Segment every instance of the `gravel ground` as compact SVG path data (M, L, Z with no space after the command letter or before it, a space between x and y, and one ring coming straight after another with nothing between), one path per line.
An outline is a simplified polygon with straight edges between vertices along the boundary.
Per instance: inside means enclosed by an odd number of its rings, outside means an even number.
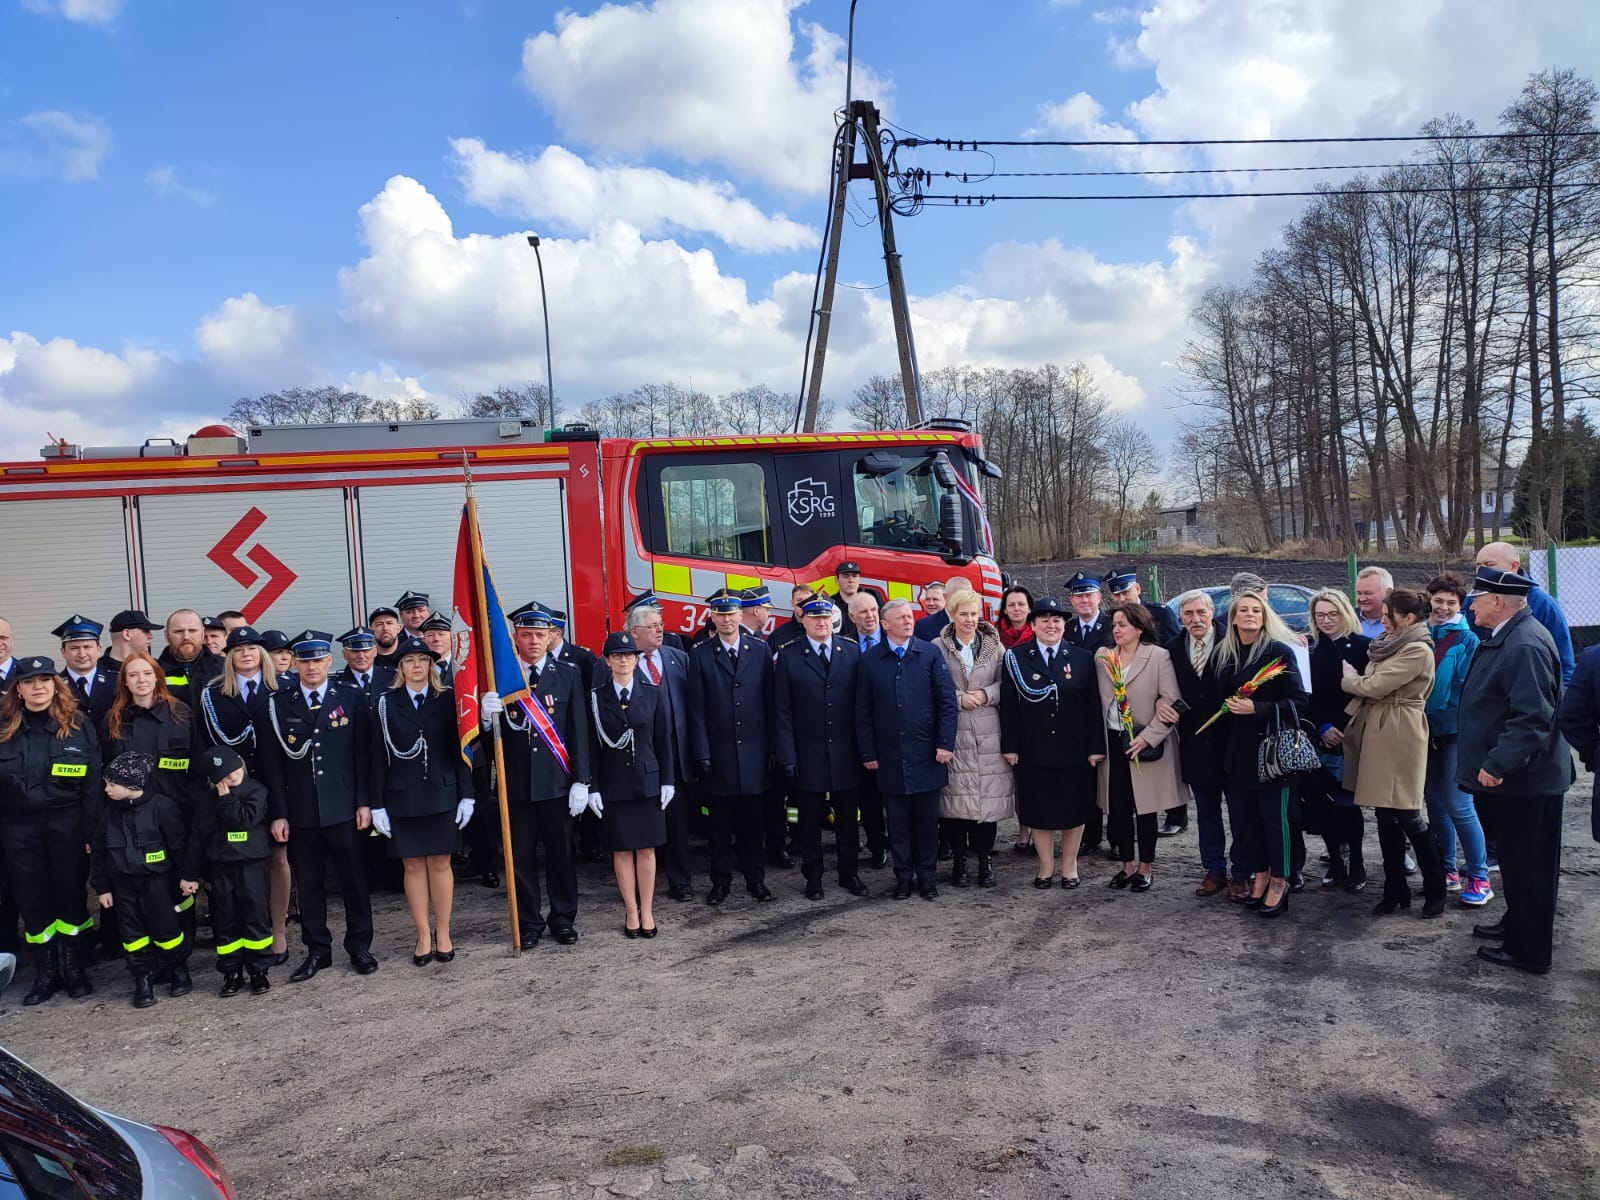
M1501 910L1372 918L1378 883L1358 897L1309 890L1275 923L1191 894L1199 873L1193 833L1162 841L1155 890L1145 896L1107 890L1108 863L1084 861L1081 890L1032 890L1032 860L1003 853L1000 886L896 903L882 895L889 873L867 871L875 896L804 901L798 872L776 872L777 903L759 907L739 890L721 910L662 901L656 941L624 940L619 903L600 867L585 867L578 947L543 945L513 960L501 939L505 894L468 884L459 889L458 960L415 970L400 897L379 899L378 974L361 979L343 963L300 986L279 971L270 995L219 1000L209 968L192 996L133 1011L122 972L100 965L95 997L22 1010L17 987L0 1006L6 1046L94 1105L197 1131L228 1163L244 1197L691 1197L1325 1197L1594 1196L1600 1122L1600 936L1595 933L1600 850L1588 837L1588 777L1571 794L1556 972L1537 978L1479 963L1469 926Z

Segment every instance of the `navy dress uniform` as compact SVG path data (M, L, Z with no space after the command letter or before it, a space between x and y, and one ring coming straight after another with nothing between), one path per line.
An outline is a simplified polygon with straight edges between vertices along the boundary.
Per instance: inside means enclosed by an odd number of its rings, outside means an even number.
M260 773L260 725L267 716L267 703L272 691L267 682L268 665L263 649L261 665L256 676L248 679L235 673L236 691L228 693L226 673L208 682L200 693L199 707L203 737L209 746L228 746L241 756L252 775ZM250 626L239 626L228 634L226 653L230 655L240 646L261 646L261 635Z
M763 860L763 803L769 786L772 753L769 724L774 667L766 644L737 624L729 642L720 632L695 646L691 654L689 711L691 749L710 821L710 890L707 901L715 906L727 898L732 880L730 863L734 849L749 893L758 900L771 900ZM708 602L713 616L740 613L739 597L723 594Z
M783 868L791 868L796 864L788 850L789 831L788 827L789 791L786 780L774 773L771 784L763 799L762 815L765 843L769 864ZM739 591L744 631L764 644L776 660L777 649L764 631L771 604L769 587L765 583Z
M553 627L561 639L552 649L555 660L577 668L586 691L592 689L596 667L596 656L589 650L566 639L568 616L564 611L545 608Z
M402 859L452 855L460 845L461 805L470 806L464 815L470 817L475 801L470 769L462 755L453 690L428 687L413 693L408 683L397 681L375 698L371 796L375 825L386 823L377 814L385 814L390 831L392 856ZM426 655L431 663L437 661L420 638L405 637L397 647L401 661L409 655Z
M936 898L939 795L948 782L948 766L937 761L936 751L954 752L959 706L943 653L914 636L898 649L887 639L863 654L857 685L856 714L859 750L864 764L877 762L876 782L885 807L891 854L897 881L895 898L908 898L914 877L924 897Z
M198 776L208 785L198 803L190 837L192 867L185 877L194 881L203 870L211 881L211 921L216 945L217 967L225 979L219 995L232 996L242 989L244 973L249 973L252 995L269 991L268 969L275 963L270 907L269 840L269 792L262 782L247 776L235 786L224 782L244 765L242 758L224 746L200 752Z
M1048 838L1051 831L1079 829L1098 813L1095 770L1088 757L1104 752L1099 729L1103 722L1093 654L1064 640L1045 648L1035 636L1008 650L1002 669L1000 697L1001 752L1018 756L1014 769L1019 823ZM1029 619L1045 616L1072 617L1055 597L1045 596L1036 601ZM1063 877L1063 887L1078 887L1078 879Z
M3 857L7 891L20 908L25 941L37 972L24 1005L41 1004L64 985L75 999L93 992L86 973L91 949L84 937L95 925L87 911L85 885L90 864L85 849L99 802L102 764L97 736L84 715L74 712L64 738L52 712L27 710L17 686L31 678L56 676L56 666L50 658L40 656L17 660L13 685L0 711L19 718L16 728L0 740L0 853Z
M660 801L664 790L673 786L673 756L666 702L661 691L634 675L632 687L618 685L609 671L589 692L592 770L591 793L600 796L602 827L608 849L614 853L654 849L665 840L665 817ZM637 651L632 636L624 632L609 634L603 648L605 656Z
M688 839L689 815L698 804L698 785L688 781L693 757L690 746L689 691L690 658L687 652L670 644L665 639L660 647L649 654L641 653L637 675L661 690L666 703L672 744L675 793L665 812L666 837L662 850L662 860L671 898L676 901L688 901L694 898Z
M377 662L376 658L367 670L362 671L349 664L330 677L338 682L353 686L370 698L389 686L395 676L394 667ZM354 652L376 651L376 640L373 631L365 625L359 625L339 636L337 640L343 649Z
M420 633L420 627L430 611L431 603L429 594L408 589L395 603L402 625L402 639Z
M52 634L59 639L64 657L68 660L59 675L72 689L79 709L87 714L91 723L96 726L109 710L114 700L118 668L114 661L107 667L99 652L103 626L77 613L53 629ZM93 653L85 666L74 666L71 660L81 648L87 656L91 646Z
M455 664L452 656L454 623L449 615L439 611L431 611L418 627L418 633L438 658L436 668L444 685L453 687ZM448 636L438 640L437 635L442 633Z
M804 604L802 620L817 621L823 636L814 639L809 633L778 651L775 664L773 737L777 765L788 780L798 809L797 837L808 899L822 899L823 848L822 829L830 801L834 811L838 879L840 886L860 897L869 891L859 878L859 792L865 775L856 735L855 714L857 676L861 655L860 646L830 632L834 605L825 597L816 597Z
M1104 611L1097 607L1093 621L1086 621L1074 611L1068 617L1064 640L1069 644L1086 649L1092 654L1098 649L1112 645L1110 621ZM1094 593L1098 599L1101 589L1101 582L1079 571L1068 582L1069 591L1074 597Z
M135 983L133 1006L143 1008L155 1004L152 982L158 963L170 973L170 995L181 996L193 989L187 966L190 948L172 903L180 871L188 865L188 832L181 806L168 794L144 790L147 776L157 768L151 756L137 752L125 752L105 764L103 776L106 785L117 785L135 794L103 803L91 834L91 888L98 894L112 896L110 916L116 921L127 963Z
M575 787L584 788L590 780L590 738L587 697L577 668L542 655L528 666L529 699L548 715L568 755L568 768L563 768L554 750L533 726L532 718L518 706L508 707L503 714L502 757L506 765L507 805L516 882L521 946L535 947L546 928L560 945L572 945L579 939L575 926L578 899L570 820ZM549 616L541 610L531 610L516 619L519 627L549 629ZM542 907L538 852L542 842L544 853L544 883L549 903L547 914Z
M1152 619L1158 644L1163 646L1180 632L1180 626L1176 616L1168 606L1143 599L1141 595L1139 600ZM1114 603L1123 603L1132 599L1131 591L1138 584L1137 571L1130 567L1122 567L1109 570L1104 578L1106 589Z
M271 822L287 822L289 859L298 880L302 937L309 953L290 981L301 982L331 964L331 935L327 919L327 884L330 865L341 883L346 928L344 946L359 974L369 974L379 966L370 951L373 930L368 885L358 846L358 830L368 828L371 807L372 707L359 690L323 678L319 686L306 681L314 663L331 658L332 638L324 632L306 629L293 639L301 669L298 686L274 692L267 705L267 730L262 740L261 777L268 790Z

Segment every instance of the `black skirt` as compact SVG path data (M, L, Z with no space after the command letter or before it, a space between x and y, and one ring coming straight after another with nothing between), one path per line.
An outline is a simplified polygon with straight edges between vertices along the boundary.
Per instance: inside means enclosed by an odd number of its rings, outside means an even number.
M1049 830L1066 830L1084 825L1098 812L1096 770L1086 763L1080 767L1051 768L1019 764L1014 770L1019 824L1030 829Z
M658 796L605 805L601 819L602 835L607 848L614 853L656 848L666 843L666 825L664 813Z
M453 809L440 813L414 818L391 817L390 857L399 858L414 858L457 853L460 846L460 831L456 828Z

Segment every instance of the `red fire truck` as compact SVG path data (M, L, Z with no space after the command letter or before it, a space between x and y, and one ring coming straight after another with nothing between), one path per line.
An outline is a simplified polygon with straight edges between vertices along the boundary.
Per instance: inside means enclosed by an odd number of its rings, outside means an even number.
M843 557L860 563L865 587L918 602L924 584L962 573L978 588L992 617L1002 594L980 493L982 477L999 475L976 436L960 422L933 422L905 431L700 438L604 439L583 426L547 431L530 422L471 419L379 424L207 427L183 443L155 439L136 447L49 446L36 461L0 465L0 615L12 622L18 655L52 651L49 629L76 611L105 622L121 608L143 609L159 621L176 608L241 611L259 628L341 630L410 589L429 593L434 607L448 612L466 459L473 479L488 562L507 608L535 599L571 613L573 640L593 646L620 623L628 597L652 589L664 605L670 630L692 631L706 618L705 597L718 588L769 584L780 616L795 582L836 590L832 573Z

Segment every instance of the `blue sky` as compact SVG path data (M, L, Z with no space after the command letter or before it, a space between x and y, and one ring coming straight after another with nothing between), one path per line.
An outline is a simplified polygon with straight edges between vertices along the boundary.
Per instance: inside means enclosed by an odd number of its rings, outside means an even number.
M0 0L0 458L31 457L44 431L97 442L182 430L248 393L296 384L345 383L378 394L453 397L543 374L542 328L524 231L544 236L558 394L565 406L653 379L719 390L759 381L793 390L826 200L828 112L841 100L846 0L656 0L631 6L453 3L215 5L163 0ZM927 136L1236 136L1400 132L1452 109L1490 123L1532 69L1600 62L1600 20L1587 4L1347 0L1191 0L1108 9L1057 0L861 0L856 27L856 94L880 99L890 121ZM923 366L1088 360L1115 402L1156 417L1168 408L1188 310L1208 284L1242 274L1293 205L1158 202L931 210L897 222ZM880 290L841 299L827 389L839 399L866 375L894 370ZM845 278L869 286L883 281L874 228L847 224ZM1116 162L1068 151L1007 152L1009 169L1082 169ZM1259 152L1246 165L1314 159ZM1088 181L1011 181L1079 190ZM855 185L857 220L871 194Z

